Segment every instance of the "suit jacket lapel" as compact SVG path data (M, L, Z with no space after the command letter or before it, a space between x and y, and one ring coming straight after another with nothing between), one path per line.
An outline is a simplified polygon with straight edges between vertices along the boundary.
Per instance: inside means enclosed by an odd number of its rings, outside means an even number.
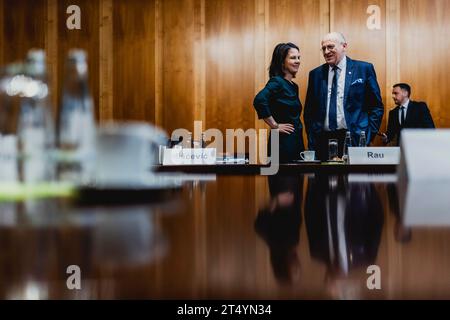
M400 128L401 126L399 119L400 115L400 107L396 106L394 110L396 111L394 112L395 116L394 123L395 123L397 128Z
M412 101L410 101L408 107L407 113L406 114L404 127L409 125L409 124L411 120L414 116L413 114L415 110L414 106L414 102Z
M348 57L347 56L346 69L345 87L344 90L344 97L343 101L344 109L346 108L347 104L347 99L350 87L353 80L354 74L353 68L354 64L352 60Z

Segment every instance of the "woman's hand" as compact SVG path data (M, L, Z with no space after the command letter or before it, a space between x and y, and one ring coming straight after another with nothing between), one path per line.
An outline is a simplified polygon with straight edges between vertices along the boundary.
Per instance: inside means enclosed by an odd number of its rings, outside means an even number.
M290 134L294 132L295 130L293 125L289 123L279 123L278 125L278 129L281 133Z
M264 119L264 120L271 128L272 129L277 129L282 133L286 134L290 134L294 132L295 130L293 125L289 123L277 123L272 116L269 117Z

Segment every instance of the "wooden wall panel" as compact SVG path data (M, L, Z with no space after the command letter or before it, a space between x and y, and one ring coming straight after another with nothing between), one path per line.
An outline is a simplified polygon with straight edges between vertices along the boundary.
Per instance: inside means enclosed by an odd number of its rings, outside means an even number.
M114 118L125 120L143 120L151 122L155 122L155 62L154 58L155 54L155 3L152 1L130 0L126 1L119 0L115 0L113 9L114 13L113 29L114 55Z
M56 115L58 108L58 95L56 91L57 90L58 78L57 79L58 71L58 26L58 0L47 0L47 9L46 7L47 15L46 13L47 18L45 22L46 23L45 42L45 48L47 56L48 71L48 77L50 88L50 95L52 107L53 114Z
M99 115L98 115L100 122L113 120L114 116L114 109L113 100L115 91L113 86L114 82L114 77L113 73L114 69L114 52L113 29L113 0L103 0L100 2L99 15L100 22L99 31L99 109Z
M450 45L448 38L449 23L445 17L450 13L450 2L443 0L191 0L55 0L17 1L0 0L0 63L4 64L24 58L27 51L33 47L45 48L48 52L49 70L54 96L54 102L58 102L64 73L65 58L68 50L75 47L86 49L89 55L90 86L95 100L97 116L103 119L142 120L157 123L169 132L182 127L192 130L194 120L204 120L203 128L256 128L265 127L256 117L252 105L253 96L267 81L267 70L274 45L279 42L292 41L301 47L302 65L296 80L300 87L301 98L304 103L308 71L324 62L318 48L321 37L331 29L343 32L349 41L349 57L372 62L375 66L387 111L393 107L390 91L393 82L404 81L413 84L413 99L427 101L438 127L450 127L450 117L443 109L449 97L446 87L449 81L446 53ZM81 30L68 30L66 26L67 7L73 3L81 7ZM366 25L368 5L379 5L381 12L381 30L369 30Z
M163 46L162 46L164 37L163 34L163 7L162 0L154 0L155 4L155 57L154 55L155 67L154 81L155 83L155 124L158 126L162 126L163 120L163 77L162 79L163 72L163 68L162 64L163 58Z
M2 21L3 27L3 37L4 45L0 48L3 52L3 63L9 63L15 61L22 60L26 57L27 51L32 48L45 48L47 0L41 0L31 1L23 0L7 1L3 0L3 17Z
M193 81L194 77L194 25L195 13L194 15L195 0L164 0L162 3L163 34L162 49L162 56L163 72L161 76L163 85L163 98L162 113L163 121L162 126L170 134L174 129L181 128L185 128L192 131L194 118L194 85Z
M400 81L400 30L400 0L386 0L386 80L385 84L386 96L385 117L387 120L390 107L392 105L391 98L392 86Z
M386 5L385 0L332 0L331 13L331 30L339 31L344 34L349 45L348 50L348 56L354 59L367 61L374 64L380 82L384 80L385 76L385 68L386 60L385 56L386 46L386 25L385 17ZM369 16L366 9L371 5L376 5L380 7L381 11L381 30L369 30L367 27L367 20Z
M3 59L4 53L4 46L5 48L4 41L4 22L3 24L4 18L4 10L3 12L4 6L4 0L0 0L0 65L1 67L4 63L4 57Z
M299 86L301 103L304 104L306 95L308 80L308 75L311 70L324 63L323 58L320 53L320 41L324 34L328 32L328 24L324 29L322 17L324 11L328 12L328 1L306 0L308 1L288 0L270 0L268 10L268 19L266 57L265 70L267 80L268 78L268 69L274 47L281 42L293 42L300 48L301 60L301 65L295 81ZM306 134L304 131L304 142L306 146L307 139Z
M386 4L385 0L331 0L330 17L330 27L332 31L339 31L344 34L348 43L348 56L353 59L367 61L374 65L384 104L391 102L391 95L386 93L386 18L385 14L386 10ZM369 16L366 9L371 5L375 5L379 6L381 14L381 30L369 30L367 26L367 20ZM385 132L386 124L386 111L380 129ZM380 140L377 136L375 143L380 144Z
M450 2L443 0L402 0L400 7L400 35L400 81L409 83L412 87L412 100L427 101L437 127L450 127L450 116L447 106L450 99L450 92L448 88L450 84L450 62L448 58L448 52L450 48L449 34L450 24L448 17L450 13Z
M254 24L255 14L255 1L243 0L217 0L213 1L206 1L205 15L206 31L206 123L208 128L219 128L225 135L225 128L240 128L245 129L254 128L254 111L252 104L255 92L254 79L255 68L254 57L255 44L254 40L255 34Z
M84 0L58 0L58 76L58 101L60 101L60 93L64 76L64 69L66 57L69 50L73 48L78 48L86 50L88 55L89 79L89 84L94 100L96 114L97 118L99 114L99 76L100 72L99 63L99 23L100 1ZM78 5L81 10L81 30L69 30L66 25L66 20L69 15L66 12L68 5Z
M299 1L297 0L270 0L268 33L267 64L264 69L268 70L273 50L276 44L283 42L293 42L300 48L301 60L301 65L300 70L295 81L299 85L302 103L304 103L307 87L308 75L311 70L324 63L319 51L320 47L320 39L324 36L321 34L320 17L320 1L314 0Z

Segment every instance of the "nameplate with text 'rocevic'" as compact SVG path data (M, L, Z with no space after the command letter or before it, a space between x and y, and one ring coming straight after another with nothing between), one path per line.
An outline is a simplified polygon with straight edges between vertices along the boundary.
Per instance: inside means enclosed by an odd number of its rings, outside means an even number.
M172 149L164 149L163 164L164 165L211 165L216 163L216 148L174 148Z
M383 165L395 165L399 164L400 158L400 147L349 147L349 162L350 164Z

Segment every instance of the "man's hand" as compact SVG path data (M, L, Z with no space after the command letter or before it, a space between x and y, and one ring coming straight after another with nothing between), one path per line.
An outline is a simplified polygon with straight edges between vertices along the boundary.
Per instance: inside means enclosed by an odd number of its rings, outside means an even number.
M382 141L385 145L389 143L389 141L387 135L385 133L381 133Z

